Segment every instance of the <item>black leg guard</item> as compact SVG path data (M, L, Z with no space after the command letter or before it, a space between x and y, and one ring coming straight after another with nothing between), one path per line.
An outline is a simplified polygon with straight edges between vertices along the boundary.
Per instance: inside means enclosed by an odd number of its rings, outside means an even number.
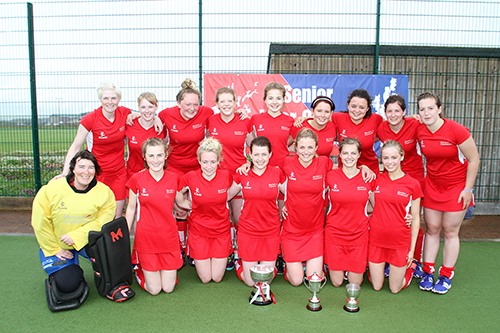
M129 233L127 223L123 216L104 225L99 233L94 231L89 232L89 242L85 250L92 261L92 265L95 272L94 277L95 283L99 294L117 302L124 301L133 297L135 293L129 286L133 280Z
M81 283L79 287L74 292L68 293L64 293L58 290L57 285L53 277L49 276L45 281L46 296L49 309L54 312L75 309L84 303L88 296L89 290L88 285L84 279Z

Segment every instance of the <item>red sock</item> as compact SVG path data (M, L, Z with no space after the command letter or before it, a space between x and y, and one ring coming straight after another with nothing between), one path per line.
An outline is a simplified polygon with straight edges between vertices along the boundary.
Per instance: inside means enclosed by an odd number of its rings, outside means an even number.
M425 234L422 228L420 228L418 234L415 248L414 257L417 261L421 263L422 261L422 253L424 237Z
M287 276L287 268L286 263L284 269L284 274L283 274L286 281L290 282Z
M435 272L435 263L424 262L423 265L423 270L425 273L432 274Z
M447 277L449 279L453 278L454 274L454 270L455 266L451 267L445 267L444 265L442 265L439 271L439 275Z
M145 290L146 290L145 285L145 280L143 271L140 266L139 264L135 265L134 266L134 271L138 284Z
M242 274L243 274L243 270L242 263L241 259L236 259L234 262L235 273L236 272L238 278L242 281L243 281Z
M178 283L178 277L176 275L176 280L175 285L179 284Z
M181 249L186 249L186 244L187 228L188 228L186 220L177 220L177 225L179 236L181 247Z
M404 280L405 278L405 283L402 289L404 289L410 285L413 276L414 270L415 272L416 263L412 262L410 266L407 269L405 273Z

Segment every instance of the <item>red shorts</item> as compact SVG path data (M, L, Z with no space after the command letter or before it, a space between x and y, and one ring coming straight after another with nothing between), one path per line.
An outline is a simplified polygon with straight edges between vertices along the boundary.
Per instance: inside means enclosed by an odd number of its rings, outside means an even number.
M455 184L437 184L430 182L428 178L426 178L425 185L423 191L425 201L423 207L444 212L448 212L463 211L463 202L458 203L459 196L465 187L465 183ZM470 207L474 206L474 196L472 196Z
M362 274L366 269L368 257L368 244L360 245L325 245L325 262L330 270L335 271L345 271Z
M283 258L285 262L302 262L322 256L324 252L324 229L320 227L317 231L305 234L293 234L282 231L281 240Z
M199 260L203 260L211 258L227 258L231 254L232 250L231 234L228 229L227 233L222 234L215 238L210 238L201 236L191 233L188 236L187 247L188 245L188 254L192 259Z
M156 272L162 270L176 270L181 268L183 264L183 260L182 255L180 250L176 251L163 253L142 253L135 251L132 252L132 264L139 264L142 269L146 271Z
M403 267L407 265L409 249L392 249L380 247L372 245L369 245L368 254L368 261L374 263L382 263L386 262L394 266L399 267Z
M275 261L277 257L280 252L280 236L278 235L273 237L259 238L255 238L238 232L237 240L238 250L238 254L240 258L244 261Z
M125 185L127 181L127 174L126 169L124 169L112 174L108 173L103 173L98 176L97 179L99 181L110 187L115 196L115 200L118 201L126 199L128 197L128 193L127 189Z

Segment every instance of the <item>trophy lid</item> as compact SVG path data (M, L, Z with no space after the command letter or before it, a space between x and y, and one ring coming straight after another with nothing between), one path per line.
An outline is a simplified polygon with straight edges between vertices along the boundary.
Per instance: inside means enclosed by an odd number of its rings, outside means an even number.
M325 280L325 277L323 277L319 275L315 272L314 273L307 277L307 280L314 282L321 282Z

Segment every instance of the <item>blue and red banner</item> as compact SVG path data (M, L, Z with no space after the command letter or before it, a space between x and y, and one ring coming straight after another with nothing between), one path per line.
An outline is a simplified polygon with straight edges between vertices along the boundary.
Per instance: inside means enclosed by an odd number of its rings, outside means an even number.
M286 104L284 112L295 118L299 116L307 117L311 115L309 108L312 101L318 96L327 96L333 99L337 111L347 110L346 103L347 97L352 90L360 88L366 89L373 98L372 108L374 112L383 115L385 100L392 94L399 94L408 99L408 76L404 75L318 75L266 74L205 74L203 92L205 106L215 107L215 93L221 87L229 87L235 90L237 98L237 109L244 108L250 116L257 113L262 113L267 111L263 98L263 92L266 84L273 81L282 83L286 90L285 100Z

